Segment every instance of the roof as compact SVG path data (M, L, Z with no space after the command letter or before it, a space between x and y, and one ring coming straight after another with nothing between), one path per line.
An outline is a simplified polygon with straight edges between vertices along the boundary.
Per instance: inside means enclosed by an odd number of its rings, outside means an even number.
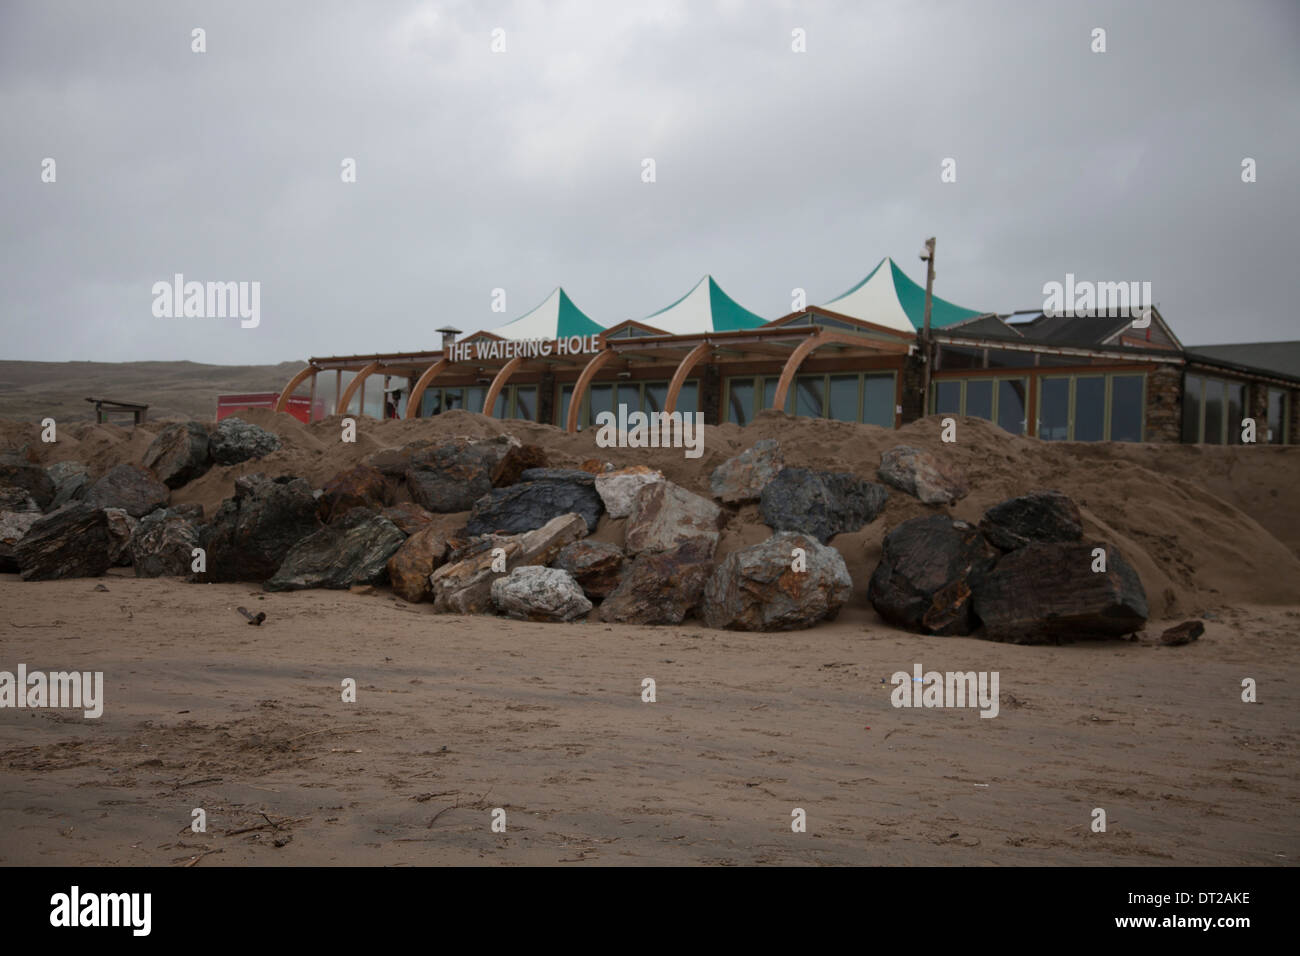
M605 328L582 312L572 301L561 287L557 287L542 303L529 312L502 326L488 331L492 334L508 339L557 339L598 334Z
M1300 341L1228 344L1185 347L1189 359L1201 358L1264 371L1269 371L1288 376L1300 378Z
M766 324L766 320L741 306L723 291L711 275L706 274L687 294L668 306L646 317L640 323L670 334L679 335L752 329Z
M846 292L822 305L829 310L878 325L909 332L922 328L924 324L925 288L910 279L891 258L885 257L867 276ZM932 296L931 328L937 330L987 313L961 307L936 296Z
M1020 333L1028 340L1044 344L1092 347L1101 345L1134 321L1131 317L1075 316L1040 314L1028 322L1011 323L1010 327Z

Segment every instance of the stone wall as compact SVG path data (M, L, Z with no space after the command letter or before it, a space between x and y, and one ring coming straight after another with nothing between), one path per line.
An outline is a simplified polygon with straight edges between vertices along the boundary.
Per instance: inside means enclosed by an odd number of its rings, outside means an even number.
M1183 371L1181 367L1161 364L1147 373L1145 441L1178 443L1181 439L1183 380Z

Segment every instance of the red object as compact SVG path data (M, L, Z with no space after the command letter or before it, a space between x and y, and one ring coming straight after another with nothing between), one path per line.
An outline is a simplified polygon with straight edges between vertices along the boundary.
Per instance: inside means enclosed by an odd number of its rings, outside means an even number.
M217 405L216 420L220 421L243 409L256 408L274 409L279 397L279 393L245 393L218 396ZM313 409L309 398L303 397L291 396L287 402L286 411L302 422L325 418L324 403L323 399L317 399Z

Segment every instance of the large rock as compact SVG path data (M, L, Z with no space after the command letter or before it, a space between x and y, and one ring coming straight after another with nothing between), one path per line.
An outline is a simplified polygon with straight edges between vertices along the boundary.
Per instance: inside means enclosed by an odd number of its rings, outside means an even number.
M680 624L698 605L706 584L713 570L712 557L716 543L699 537L688 540L671 550L643 554L627 566L620 584L602 603L599 613L601 621L650 625Z
M628 517L634 508L636 497L643 486L666 480L661 472L642 465L595 474L594 486L608 514L614 518Z
M562 515L574 513L582 516L589 532L595 530L602 508L601 501L593 486L594 475L574 471L572 475L583 475L582 479L574 478L566 471L556 474L548 468L549 473L537 480L526 480L530 472L524 472L525 480L509 487L493 489L475 502L466 529L469 535L478 535L498 532L521 533L541 527L554 518Z
M921 633L944 635L963 635L971 633L977 623L972 613L972 583L991 567L997 554L974 526L940 514L909 519L890 531L882 542L882 557L869 583L868 598L882 618L891 624Z
M200 476L207 471L211 464L208 432L197 421L170 424L159 432L147 450L142 463L154 473L168 488L175 489Z
M170 490L147 469L135 464L125 463L113 467L89 488L83 499L85 503L100 509L119 508L136 518L142 517L157 508L166 506L170 498Z
M808 628L820 621L834 619L851 594L852 582L843 558L836 550L822 544L810 535L792 532L778 532L765 541L728 555L712 574L705 588L700 606L702 619L709 627L751 631L782 631ZM796 549L802 549L802 555L796 560Z
M398 449L372 455L368 462L383 472L404 465L402 472L412 499L427 510L438 513L469 511L476 501L491 490L498 467L517 444L513 441L456 438L435 443L420 442Z
M508 449L505 455L494 468L491 477L492 487L504 487L517 483L525 470L548 467L548 459L545 450L540 446L532 444L524 444Z
M389 479L381 472L372 466L362 464L338 473L325 484L319 499L319 516L326 524L345 515L354 508L361 507L378 510L392 504L394 491Z
M14 485L0 485L0 512L34 513L38 515L42 513L42 508L25 488Z
M452 554L447 563L435 569L430 579L434 600L434 610L438 612L466 614L482 613L491 609L491 585L493 580L519 566L549 564L565 546L587 534L587 523L581 515L567 514L556 517L540 528L517 535L485 535L472 542L470 546Z
M601 601L614 590L621 579L624 562L624 555L621 549L611 543L584 540L572 543L563 548L553 562L553 566L568 572L572 575L588 598Z
M741 454L729 459L713 471L710 478L711 493L725 503L740 503L759 499L763 488L777 476L784 466L783 455L779 441L772 439L761 439Z
M45 468L30 461L23 455L17 452L2 452L0 456L0 486L15 486L24 490L35 500L40 508L45 509L50 505L55 493L55 487Z
M39 519L16 545L14 557L21 570L22 580L48 580L100 576L111 566L109 530L104 510L84 503L74 503Z
M211 458L218 464L231 465L262 457L281 448L281 441L277 435L260 427L235 417L229 417L222 420L210 435L209 446Z
M109 552L110 560L114 566L129 566L131 562L130 540L139 521L120 508L105 508L105 515L110 541Z
M287 476L271 479L260 472L236 478L234 496L223 503L203 533L203 546L206 550L206 571L200 578L205 581L264 580L274 575L292 546L321 527L316 513L317 503L310 486L304 479Z
M389 520L369 509L355 508L342 517L298 542L289 550L278 570L263 586L267 591L285 591L315 588L342 589L356 585L381 583L385 579L388 562L407 537Z
M980 529L992 544L1004 551L1016 550L1034 541L1047 542L1071 542L1081 540L1083 532L1082 518L1078 508L1072 500L1058 491L1047 490L1034 492L1006 500L988 509L980 521Z
M396 525L407 535L412 535L432 522L435 517L431 512L412 502L402 502L384 509L380 513Z
M536 566L524 566L513 569L509 575L495 579L491 586L491 597L498 611L508 617L519 620L554 622L566 622L585 617L593 607L571 574L561 569Z
M1067 639L1117 637L1138 631L1148 618L1148 602L1140 578L1115 547L1102 543L1070 542L1033 542L1000 558L995 566L975 584L974 610L984 627L984 636L1016 643L1037 643ZM1093 548L1105 548L1107 571L1093 572Z
M631 555L669 551L688 541L700 542L710 558L717 546L723 515L721 509L713 502L665 480L644 485L637 493L625 530L625 548Z
M64 461L48 466L46 470L54 486L54 496L49 506L49 510L54 510L71 501L81 499L90 485L89 469L84 463L73 461Z
M855 532L875 519L882 509L888 497L888 492L882 485L857 478L853 474L787 467L763 488L759 499L763 521L775 530L797 531L815 535L823 544L836 534Z
M433 527L425 527L415 530L388 560L387 569L393 592L412 603L426 600L432 593L430 575L444 562L448 549L448 542L445 534Z
M16 512L0 512L0 573L18 573L20 569L15 554L17 544L42 516L39 510Z
M200 547L200 530L193 510L182 507L156 510L138 521L129 543L131 561L136 577L184 576L191 573L194 549Z
M571 482L588 486L594 486L595 476L591 473L581 469L542 467L535 467L522 471L519 478L520 482L550 481L565 482Z
M877 474L881 481L916 497L925 504L950 504L966 496L969 491L969 485L963 472L954 465L930 453L911 446L900 445L883 452Z

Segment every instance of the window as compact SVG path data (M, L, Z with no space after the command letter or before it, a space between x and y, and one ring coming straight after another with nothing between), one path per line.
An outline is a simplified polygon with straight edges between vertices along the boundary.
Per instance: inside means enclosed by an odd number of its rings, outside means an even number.
M1026 351L989 349L987 355L987 364L989 368L997 368L1006 367L1010 368L1029 367L1035 365L1035 353Z
M1289 424L1289 396L1287 392L1281 389L1269 388L1267 396L1267 441L1272 444L1287 444Z
M666 402L669 383L665 381L644 382L624 380L615 383L594 383L589 386L584 401L584 410L578 417L578 429L595 424L596 416L605 410L617 415L619 405L626 406L627 414L640 411L645 413L662 412ZM676 412L693 413L698 410L698 383L693 379L683 384L676 406ZM565 428L574 386L571 382L560 385L558 426Z
M975 417L979 417L989 420L993 420L993 382L990 378L980 380L969 380L966 384L966 414Z
M1142 441L1145 415L1145 376L1141 374L1085 374L1081 375L1044 375L1038 381L1037 436L1044 440L1098 441Z
M1000 379L997 383L997 400L996 421L999 426L1014 434L1025 434L1027 419L1026 408L1027 380L1022 378L1016 379Z
M963 382L954 380L936 382L934 388L935 392L934 411L938 414L948 414L957 415L961 414L961 403Z
M1182 440L1187 443L1200 443L1217 444L1240 443L1240 430L1246 407L1246 389L1244 383L1189 374L1184 376Z
M939 347L936 368L945 370L956 369L983 368L984 364L983 349L969 348L944 345Z
M957 414L985 418L1016 434L1024 434L1025 428L1028 379L1019 377L1006 377L982 376L978 378L935 380L932 389L932 407L935 414Z
M879 372L815 374L797 376L787 395L784 411L788 414L867 423L893 428L895 418L895 373L891 371ZM779 380L777 376L727 378L724 395L727 422L743 425L750 422L760 410L771 407Z
M1143 375L1111 375L1111 387L1112 391L1110 404L1109 441L1120 441L1139 442L1143 440L1143 425L1145 406L1145 383Z
M1181 439L1183 443L1197 443L1201 440L1202 402L1204 387L1204 379L1187 373L1184 383L1182 430Z
M1040 379L1038 411L1038 437L1044 440L1070 440L1070 416L1069 412L1071 379L1067 377L1054 377Z
M1241 432L1245 403L1245 383L1228 382L1227 387L1227 439L1229 444L1241 444Z
M1073 441L1104 441L1106 428L1106 379L1103 375L1075 378L1074 411L1072 417L1074 426Z

